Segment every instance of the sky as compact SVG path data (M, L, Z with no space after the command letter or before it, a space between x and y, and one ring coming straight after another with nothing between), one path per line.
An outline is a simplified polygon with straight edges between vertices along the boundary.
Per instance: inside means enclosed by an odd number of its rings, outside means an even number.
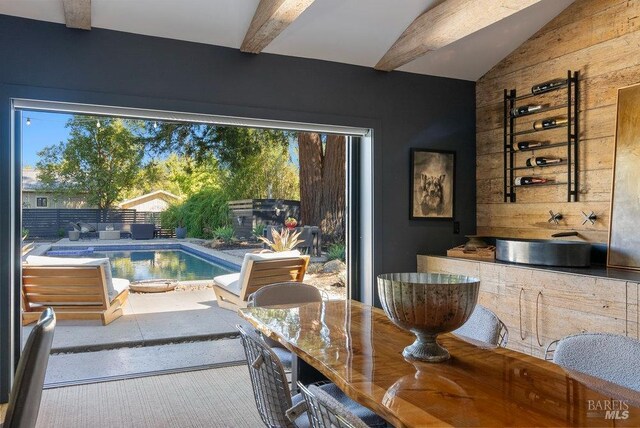
M37 153L47 146L57 144L68 139L69 134L68 130L65 126L66 122L71 118L71 115L66 114L39 112L23 111L22 124L23 147L22 151L23 163L23 167L28 166L35 166L38 160ZM27 119L30 119L31 124L27 126Z

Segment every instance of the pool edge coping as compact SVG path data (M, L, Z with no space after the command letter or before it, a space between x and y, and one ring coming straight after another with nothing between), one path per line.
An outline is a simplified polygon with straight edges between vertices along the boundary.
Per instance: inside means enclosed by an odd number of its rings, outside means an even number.
M69 245L47 244L36 247L38 255L44 255L51 250L59 250L70 249L78 250L91 247L105 251L147 250L181 250L204 259L210 262L218 263L224 267L238 272L241 270L242 260L238 257L226 254L220 251L209 248L190 242L177 242L173 242L132 244L92 243L86 245Z

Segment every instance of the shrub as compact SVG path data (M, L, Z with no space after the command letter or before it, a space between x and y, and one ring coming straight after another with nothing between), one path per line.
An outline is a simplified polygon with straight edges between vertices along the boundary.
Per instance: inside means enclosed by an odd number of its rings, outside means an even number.
M222 191L215 189L204 189L192 195L180 204L176 204L171 206L161 214L161 223L163 228L171 229L179 226L186 227L188 236L198 238L212 238L214 231L218 228L230 225L230 220L228 214L228 200L226 194Z
M346 257L346 248L344 243L336 243L331 245L330 245L327 251L327 259L328 261L336 259L340 260L345 261Z
M215 239L219 239L228 244L228 243L233 242L232 241L234 237L234 230L232 226L223 226L217 228L213 230L213 236Z
M264 236L264 231L266 228L265 224L259 223L252 229L252 235L258 239Z

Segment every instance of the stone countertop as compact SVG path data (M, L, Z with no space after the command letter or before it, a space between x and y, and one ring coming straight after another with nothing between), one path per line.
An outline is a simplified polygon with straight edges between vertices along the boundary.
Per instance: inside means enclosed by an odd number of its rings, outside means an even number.
M547 266L519 264L500 261L499 260L491 261L469 259L443 256L441 255L425 255L421 254L421 256L425 256L452 259L463 261L485 263L490 263L523 268L580 275L635 282L640 282L640 271L618 269L608 268L602 265L594 265L590 267L578 268Z

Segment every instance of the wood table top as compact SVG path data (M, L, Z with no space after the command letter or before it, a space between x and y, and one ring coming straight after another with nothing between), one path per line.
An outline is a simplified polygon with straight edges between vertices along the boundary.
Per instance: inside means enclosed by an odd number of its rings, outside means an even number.
M640 426L640 394L584 375L570 374L553 363L502 348L483 347L460 339L452 334L441 335L438 340L452 355L448 362L434 364L405 360L401 351L415 340L414 336L394 325L381 310L353 301L327 301L296 306L278 306L240 309L239 314L266 335L282 343L340 387L350 397L381 415L396 427L455 426Z

